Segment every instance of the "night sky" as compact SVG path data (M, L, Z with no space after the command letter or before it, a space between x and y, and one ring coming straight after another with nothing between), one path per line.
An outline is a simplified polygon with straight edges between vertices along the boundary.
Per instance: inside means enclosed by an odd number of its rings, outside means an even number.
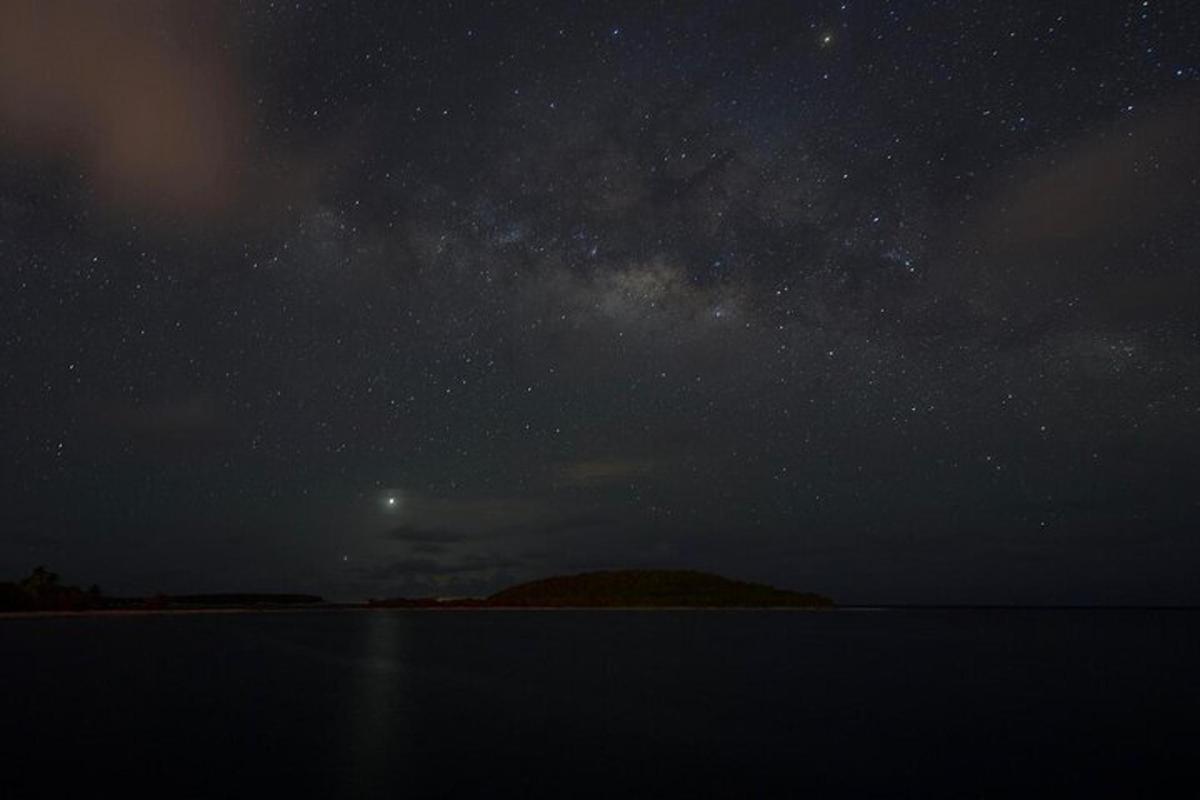
M1200 13L1191 2L413 2L75 3L2 0L0 25L0 578L13 579L44 562L70 583L99 583L107 592L312 591L331 597L480 594L523 579L606 567L691 567L859 602L1200 603Z

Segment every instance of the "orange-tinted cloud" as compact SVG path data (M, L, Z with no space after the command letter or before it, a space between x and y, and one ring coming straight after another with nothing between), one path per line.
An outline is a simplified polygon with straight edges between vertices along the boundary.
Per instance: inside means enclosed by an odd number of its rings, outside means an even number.
M1181 95L1100 126L1073 142L1047 148L1031 156L991 190L966 233L962 249L971 255L940 273L944 292L957 291L969 299L974 309L988 318L1026 321L1054 316L1047 311L1069 302L1094 322L1119 323L1192 315L1200 287L1190 261L1171 255L1185 251L1172 247L1160 252L1145 249L1166 231L1186 230L1196 213L1195 177L1200 166L1200 114L1193 95ZM1136 267L1144 259L1149 270Z
M1102 241L1101 250L1114 235L1134 236L1156 228L1164 217L1190 200L1194 190L1193 181L1200 163L1200 115L1191 96L1180 105L1115 125L1064 151L1044 155L1014 187L1001 194L990 213L988 233L1013 245L1043 245L1050 242Z
M653 472L653 464L646 460L613 458L579 461L562 466L560 473L561 480L568 485L581 486L593 486L642 478Z
M101 200L137 210L157 210L207 216L229 212L239 193L248 121L235 62L222 37L225 19L217 4L145 0L102 2L59 0L0 0L0 145L22 157L76 163Z

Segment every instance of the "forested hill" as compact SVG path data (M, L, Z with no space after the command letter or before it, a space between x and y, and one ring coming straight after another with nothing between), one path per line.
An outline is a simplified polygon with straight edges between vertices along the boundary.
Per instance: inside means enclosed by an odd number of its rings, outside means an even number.
M510 587L487 598L485 605L499 607L830 607L834 602L821 594L788 591L761 584L737 581L712 574L688 570L617 570L547 578Z

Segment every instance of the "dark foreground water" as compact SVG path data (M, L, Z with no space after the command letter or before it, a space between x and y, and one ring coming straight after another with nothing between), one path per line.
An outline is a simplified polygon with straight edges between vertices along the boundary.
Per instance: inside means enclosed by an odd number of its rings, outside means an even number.
M812 797L1198 796L1200 776L1200 612L1168 611L444 612L347 612L0 620L0 725L5 731L0 773L4 797L28 797L36 786L56 797L82 783L97 797L121 797L151 787L173 797L655 796Z

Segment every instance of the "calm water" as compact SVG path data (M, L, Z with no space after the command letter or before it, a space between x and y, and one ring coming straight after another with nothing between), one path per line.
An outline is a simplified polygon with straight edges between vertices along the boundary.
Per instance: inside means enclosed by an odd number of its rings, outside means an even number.
M539 612L396 612L392 611L0 620L0 722L7 731L2 781L8 786L149 785L185 797L581 796L984 796L1164 794L1180 778L1171 796L1196 796L1200 737L1200 612L1140 611Z

